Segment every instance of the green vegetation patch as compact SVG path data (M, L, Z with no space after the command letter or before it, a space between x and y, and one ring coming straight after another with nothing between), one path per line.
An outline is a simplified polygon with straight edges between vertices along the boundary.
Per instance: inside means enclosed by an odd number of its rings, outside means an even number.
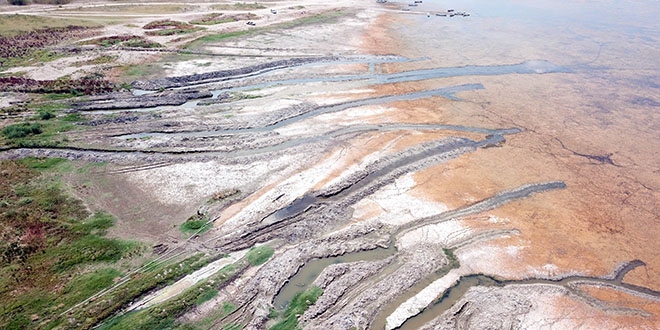
M460 267L460 262L456 256L455 257L454 251L453 249L449 249L443 248L443 251L448 261L448 265L436 270L435 273L439 276L443 276L450 272L452 269L456 269Z
M210 34L194 40L185 47L188 48L195 48L202 44L218 42L227 39L243 36L247 36L255 34L255 29L245 30L215 34Z
M190 21L191 24L200 25L212 25L231 22L233 22L238 21L229 16L226 16L221 13L212 13L204 16L200 18Z
M260 3L254 2L255 3L240 2L242 3L228 4L221 4L213 5L211 8L214 10L233 10L238 11L249 10L266 9L267 7Z
M129 65L121 67L121 69L123 72L123 79L126 79L128 81L132 81L136 79L149 79L159 75L162 75L163 71L163 67L159 65L155 64L140 64L138 65Z
M312 305L313 305L322 294L323 290L318 287L314 286L294 296L292 301L283 314L284 319L280 321L271 327L270 330L286 330L299 329L298 320L298 316L303 314Z
M191 24L202 25L212 25L233 22L244 20L256 20L260 18L256 15L251 13L243 14L229 15L225 15L221 13L212 13L195 20L190 21Z
M218 294L218 290L214 289L210 289L202 292L197 298L195 304L199 306L205 302L209 301L214 298Z
M117 60L118 56L112 55L102 55L89 60L81 61L80 61L73 63L73 66L96 65L98 65L111 63Z
M203 44L223 41L227 39L255 35L266 32L276 30L319 24L327 24L336 22L340 18L349 14L349 11L333 10L314 15L297 19L292 21L280 23L265 27L253 28L245 30L236 31L217 34L211 34L195 39L185 46L185 48L192 49L199 49Z
M203 28L192 25L184 22L168 20L161 20L157 21L151 22L142 27L146 30L150 30L146 32L147 35L156 36L165 36L182 34L186 34L202 30Z
M38 93L42 94L51 93L71 94L80 93L87 95L101 94L111 92L119 88L112 83L104 80L97 76L89 76L77 79L71 79L67 77L59 78L55 80L39 80L22 77L15 77L0 77L0 91L18 92L27 93Z
M67 306L71 306L78 302L82 301L96 293L102 288L106 288L111 286L117 278L121 277L121 273L117 270L113 268L102 268L78 277L73 280L66 286L62 292L62 297L56 302L63 303Z
M0 161L0 172L8 174L0 176L0 226L2 233L0 244L0 297L0 328L36 328L36 323L51 319L76 303L113 284L115 279L120 275L114 264L117 260L140 254L143 249L137 243L107 238L105 233L115 222L110 215L103 213L89 214L82 202L67 195L56 177L43 171L62 167L66 161L59 159L44 159L29 158L19 161Z
M42 103L40 104L30 104L19 111L25 111L36 112L35 116L23 122L17 123L3 127L0 131L0 146L31 147L49 147L63 145L68 142L68 138L62 133L76 129L78 126L74 123L85 119L82 115L75 113L62 115L61 111L67 107L63 104L59 103Z
M141 36L127 35L121 35L119 36L112 36L99 38L90 40L83 42L83 44L93 45L97 45L106 48L115 46L120 47L143 48L149 49L152 48L161 48L165 46L156 42L151 41Z
M56 18L50 17L31 15L0 15L0 36L9 37L15 36L23 33L46 28L60 28L70 26L94 27L99 24L89 21L90 20Z
M303 26L315 25L320 24L328 24L337 22L341 18L349 14L349 12L347 11L337 9L329 11L310 16L304 17L294 20L288 22L284 22L276 25L277 29L289 28L293 28Z
M84 26L67 26L65 27L52 27L34 30L31 30L10 36L0 36L0 68L22 65L51 60L58 57L58 55L44 48L55 45L69 39L79 38L90 33L89 28Z
M213 224L211 221L211 223L205 218L197 219L191 218L186 221L180 225L180 229L183 233L188 234L193 234L197 233L200 234L205 232L212 228Z
M28 157L17 161L30 169L43 170L48 170L53 169L63 164L69 162L65 159L61 158L44 158Z
M89 328L108 318L122 307L146 293L173 283L184 276L208 264L212 260L200 253L182 260L175 260L165 263L150 263L138 274L134 274L127 282L103 296L103 299L97 299L78 308L63 317L81 323L80 328ZM174 306L156 311L152 314L146 313L154 308L122 315L109 319L100 329L164 329L170 327L174 321L176 314L168 315L181 306L175 303L178 299L165 302L165 304L174 303ZM192 306L196 301L198 295L204 294L204 290L200 291L200 287L195 286L184 292L191 292L191 297L187 298L186 303Z
M247 263L241 263L240 265L224 268L211 277L192 286L179 295L150 308L130 313L111 319L100 327L101 330L146 329L162 329L169 328L196 329L192 324L183 324L175 319L180 316L193 307L213 298L217 293L217 287L235 276L247 268ZM225 303L222 309L225 317L224 309L228 309L235 310L236 307L230 303Z
M221 329L226 330L241 330L245 327L244 326L240 324L231 323L226 325Z
M247 255L247 259L250 264L254 266L260 265L264 263L271 258L274 253L274 249L270 246L262 245L262 246L251 248Z
M156 14L183 13L192 11L199 8L196 6L179 5L171 4L172 5L164 4L149 4L148 2L138 5L126 4L110 5L102 7L91 6L89 7L79 7L74 10L81 12L93 11L96 12L100 9L108 14L108 16L112 16L115 14L147 14L145 15ZM72 9L67 9L68 11Z
M26 137L32 135L37 135L43 133L42 125L38 123L22 123L18 124L15 124L7 126L2 129L2 134L5 138L10 139L17 139Z

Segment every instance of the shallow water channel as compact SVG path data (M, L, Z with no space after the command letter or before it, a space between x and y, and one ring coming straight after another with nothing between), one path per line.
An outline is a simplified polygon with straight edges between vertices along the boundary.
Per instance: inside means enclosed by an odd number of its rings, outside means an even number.
M392 242L388 248L379 248L350 253L339 256L319 259L314 259L306 263L281 289L275 298L274 307L279 310L285 309L296 294L300 293L309 288L312 284L325 268L333 264L345 263L363 261L375 261L384 259L395 254L396 250Z
M617 286L644 295L656 297L660 297L660 292L622 282L625 275L632 270L646 264L639 260L633 260L617 271L613 278L605 278L582 276L569 276L559 280L543 279L507 280L500 280L487 275L478 274L463 276L458 283L447 290L432 304L426 308L420 313L410 318L396 329L403 330L409 330L418 329L453 307L456 303L460 301L470 288L478 286L487 287L503 287L507 285L531 285L535 284L556 285L564 286L570 290L575 290L568 284L583 282L589 284L597 284ZM379 325L379 327L375 326L373 328L379 330L383 329L384 325Z

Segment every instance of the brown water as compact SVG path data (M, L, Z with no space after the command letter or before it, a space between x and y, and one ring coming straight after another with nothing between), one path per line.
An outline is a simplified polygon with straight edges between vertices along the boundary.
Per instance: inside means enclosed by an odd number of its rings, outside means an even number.
M465 294L469 289L476 286L491 287L495 286L500 287L508 285L524 285L535 284L560 285L572 290L568 285L572 282L585 281L592 283L598 283L615 285L645 295L660 297L660 292L655 291L629 284L623 282L624 276L635 268L645 266L645 263L639 260L633 260L619 270L617 274L612 278L601 278L582 276L569 276L558 280L538 279L514 280L502 280L496 279L490 276L478 274L461 277L460 281L455 285L444 292L444 294L422 312L407 320L398 330L410 330L417 329L441 315L455 305ZM440 277L437 276L432 276L424 282L430 283ZM378 328L374 326L374 329L382 329L383 327Z
M295 295L309 288L314 281L321 273L325 268L333 264L348 263L362 261L371 261L382 260L397 253L393 243L387 248L379 248L351 253L339 256L319 259L314 259L308 262L284 285L275 298L274 305L278 310L282 310L286 308Z

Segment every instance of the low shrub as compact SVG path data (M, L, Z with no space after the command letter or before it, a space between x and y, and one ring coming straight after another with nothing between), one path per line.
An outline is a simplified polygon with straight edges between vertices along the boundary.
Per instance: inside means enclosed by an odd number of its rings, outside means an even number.
M2 135L9 139L16 139L25 137L31 135L36 135L42 133L42 125L38 123L21 123L19 124L15 124L7 126L2 129Z

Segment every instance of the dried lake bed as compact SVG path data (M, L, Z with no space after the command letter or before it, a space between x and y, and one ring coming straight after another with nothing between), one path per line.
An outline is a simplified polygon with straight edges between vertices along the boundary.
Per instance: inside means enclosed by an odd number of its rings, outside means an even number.
M117 218L107 237L141 242L145 264L127 260L112 283L48 316L34 313L29 325L86 328L98 325L109 329L158 327L220 329L446 329L657 328L660 324L660 258L655 237L660 218L660 120L659 5L655 2L604 2L425 1L409 7L407 2L343 1L329 3L310 1L255 2L147 3L140 6L90 1L54 6L0 7L4 13L94 22L96 33L55 47L69 50L51 62L10 67L3 72L41 81L65 76L74 80L95 74L120 87L111 92L60 99L55 119L76 114L75 128L53 134L58 143L3 140L1 159L65 158L75 170L47 172L61 180L65 191L91 211L103 211ZM174 265L197 255L206 263L159 283L173 268L151 273L152 265ZM146 26L162 19L175 20L182 34L152 33ZM128 298L117 297L153 274L155 284ZM8 126L35 115L29 112L5 116L0 125ZM122 45L139 37L163 47L141 48ZM34 94L11 90L6 95L14 101L35 98ZM92 264L76 269L73 278L98 267ZM450 9L471 15L435 16ZM95 43L88 40L130 35ZM107 63L88 62L108 55Z

